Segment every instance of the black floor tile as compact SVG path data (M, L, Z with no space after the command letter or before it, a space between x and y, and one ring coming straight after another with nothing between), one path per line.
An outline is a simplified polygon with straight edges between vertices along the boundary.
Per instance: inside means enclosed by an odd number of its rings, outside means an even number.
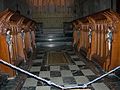
M63 77L63 83L66 84L77 84L75 79L72 77Z
M39 76L39 73L41 72L30 72L33 74Z
M49 90L61 90L61 89L51 86L51 89Z
M38 81L37 84L37 86L46 86L46 84L40 81Z
M44 52L41 52L37 51L37 55L40 54L44 54Z
M73 49L65 49L68 51L73 51Z
M67 53L71 56L72 55L76 55L73 51L72 53L70 52Z
M89 85L88 88L88 89L95 90L92 86L93 85Z
M20 90L36 90L36 87L24 87Z
M48 66L41 66L41 70L39 71L50 71L50 67Z
M76 65L81 69L79 70L83 69L87 69L89 68L85 65Z
M43 83L39 81L37 82L37 86L43 86Z
M120 90L120 81L116 82L109 82L109 85L106 86L109 86L110 90Z
M37 56L36 59L42 59L44 57L42 56Z
M80 59L78 58L73 58L74 61L80 61Z
M84 76L84 74L79 70L71 70L71 71L74 77L75 76Z
M61 77L61 72L59 71L50 71L50 77Z
M106 79L107 81L112 82L119 82L120 80L120 78L119 78L114 75L110 76L109 75Z
M60 66L60 70L70 70L69 66L65 65L64 66Z
M47 80L50 81L50 78L46 77L43 78Z
M33 66L41 66L43 64L40 62L36 63L33 63L32 67Z
M72 60L71 59L71 64L76 65L76 63Z
M99 77L95 75L91 75L93 76L86 76L89 80L90 81L94 80L95 79ZM95 83L99 83L103 82L103 79L100 80Z

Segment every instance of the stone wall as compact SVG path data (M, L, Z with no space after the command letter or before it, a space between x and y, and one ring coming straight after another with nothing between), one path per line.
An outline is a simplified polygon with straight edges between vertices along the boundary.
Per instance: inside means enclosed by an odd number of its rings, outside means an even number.
M53 29L51 28L56 29L62 29L63 27L63 23L65 22L69 22L73 20L74 19L73 15L61 13L46 13L38 14L34 13L33 18L34 20L38 22L42 22L43 24L43 28L46 29L46 28L49 29L47 28Z
M28 11L30 10L29 7L28 3L27 5L27 0L3 0L3 10L6 10L4 9L9 8L13 10L17 10L18 9L21 13L23 15L30 17L30 15L28 15ZM1 1L2 0L0 0L0 1Z
M43 25L43 28L50 28L51 30L51 28L55 29L53 28L59 29L63 28L63 23L65 22L69 22L73 20L74 16L73 14L74 0L32 0L30 1L29 1L32 12L32 18L38 22L41 23L42 21Z
M3 0L0 0L0 11L4 10L3 9Z
M75 0L75 6L76 18L82 17L95 13L100 11L103 10L110 8L113 8L111 9L116 10L116 0Z
M73 8L72 6L72 10L73 12L68 14L62 13L58 13L60 12L56 13L52 12L53 13L46 12L48 13L37 12L33 12L36 10L33 10L27 1L30 1L28 0L0 0L0 11L7 9L5 8L10 8L14 10L17 10L18 7L18 9L21 13L22 14L28 17L30 17L40 23L42 22L43 24L43 28L62 28L63 24L63 22L67 22L71 21L76 18L84 17L84 16L92 14L100 11L105 9L112 8L114 10L116 10L116 0L74 0L74 4L75 4Z

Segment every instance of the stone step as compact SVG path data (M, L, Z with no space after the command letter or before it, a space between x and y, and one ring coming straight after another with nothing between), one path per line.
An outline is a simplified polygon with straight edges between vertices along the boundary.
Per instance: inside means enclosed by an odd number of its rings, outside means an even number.
M59 46L72 45L72 42L43 42L45 43L41 42L38 42L36 43L37 47L55 47Z
M72 42L73 38L68 36L65 36L64 31L63 33L63 29L46 29L42 30L45 31L42 33L39 31L36 32L36 43L38 48L41 47L58 47L56 46L60 47L58 46L72 45ZM45 32L46 30L47 32L46 34Z
M57 38L53 37L49 38L48 37L42 38L44 37L40 38L36 38L36 42L57 42L55 41L60 42L72 41L72 37L58 37L60 38L56 37Z
M62 33L58 33L60 34L36 34L36 38L42 38L40 37L46 38L44 37L53 38L58 37L62 37L66 36Z

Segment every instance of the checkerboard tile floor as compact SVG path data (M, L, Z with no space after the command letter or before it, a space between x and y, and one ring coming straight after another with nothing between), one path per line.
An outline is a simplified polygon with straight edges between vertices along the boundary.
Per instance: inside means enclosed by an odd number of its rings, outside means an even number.
M46 79L47 80L49 80L59 85L66 86L71 86L83 84L88 82L96 78L97 77L93 71L86 65L82 58L79 58L72 49L67 49L65 50L66 49L60 51L62 51L67 52L70 57L72 60L72 64L68 65L43 65L44 59L43 59L45 56L45 51L38 51L37 58L37 59L33 61L33 64L31 70L30 68L30 72L36 75ZM23 86L22 90L61 90L57 88L56 88L52 86L49 86L44 83L40 81L38 81L30 77L28 77L25 82ZM92 90L110 90L102 81L101 79L100 81L99 81L95 83L88 87Z

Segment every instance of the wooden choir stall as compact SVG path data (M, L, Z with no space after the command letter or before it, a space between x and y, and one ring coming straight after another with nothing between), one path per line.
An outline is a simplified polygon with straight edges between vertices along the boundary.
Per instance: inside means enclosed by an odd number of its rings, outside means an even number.
M33 51L35 48L36 47L35 42L35 27L33 21L27 18L24 19L26 20L24 20L22 25L24 32L24 41L25 47L25 51L27 55L32 52L33 52Z
M80 26L78 25L78 21L77 20L73 22L73 31L74 29L73 34L73 48L74 46L77 51L78 49L78 45L79 47L78 43L79 44L80 33L79 28L80 30Z
M91 52L91 48L92 38L92 29L94 28L90 19L88 18L82 18L79 20L79 24L81 27L82 28L78 30L80 30L80 36L78 49L81 53L83 55L86 57L90 57L89 56Z
M25 17L19 13L9 9L6 9L6 10L0 13L0 59L2 59L14 65L18 66L23 62L27 63L28 57L28 52L26 51L28 48L28 44L32 46L30 47L33 51L35 48L35 22L30 19L29 19L26 17ZM2 65L0 65L0 72L3 72L9 74L10 77L14 77L16 76L16 72L10 68L6 66ZM27 45L26 43L28 39L29 39L29 41ZM24 23L24 21L25 23L27 18L27 23L27 24ZM29 22L31 23L28 24L28 22ZM29 36L28 34L29 32Z
M120 39L119 41L120 33L120 15L117 13L109 9L102 11L95 14L91 15L78 19L75 21L73 21L74 28L78 27L80 27L76 29L80 31L80 34L77 46L78 48L78 52L80 49L80 53L84 53L85 56L90 60L94 61L98 64L106 71L108 71L120 65ZM75 23L76 21L80 23ZM75 37L74 38L73 36L74 40L76 40Z

